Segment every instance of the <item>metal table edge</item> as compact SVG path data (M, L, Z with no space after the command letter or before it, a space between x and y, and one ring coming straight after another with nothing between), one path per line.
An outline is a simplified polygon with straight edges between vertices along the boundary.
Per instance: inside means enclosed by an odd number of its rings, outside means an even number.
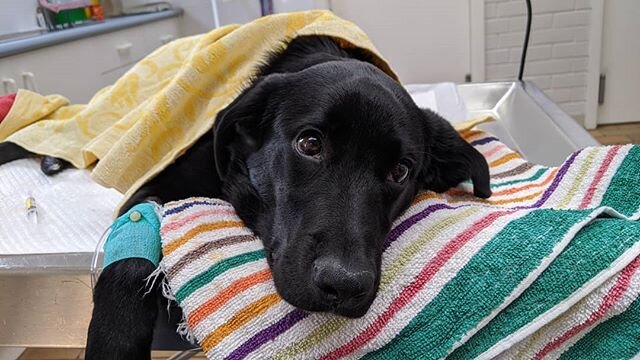
M556 104L538 87L531 81L525 80L516 84L540 106L540 107L558 127L562 130L578 149L591 146L597 146L601 144L585 129L581 126L569 115Z
M104 34L165 19L181 16L184 10L180 8L174 8L167 10L145 14L126 16L108 19L102 22L46 33L25 38L0 42L0 58L6 57L38 49L52 46L81 39Z

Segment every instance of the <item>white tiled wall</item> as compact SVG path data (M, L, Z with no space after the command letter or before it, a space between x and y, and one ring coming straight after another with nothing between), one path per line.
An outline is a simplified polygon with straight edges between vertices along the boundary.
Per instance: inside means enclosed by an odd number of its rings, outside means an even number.
M534 81L548 95L568 113L575 116L583 115L585 110L586 75L588 58L588 41L590 13L590 0L532 0L533 16L532 30L525 71L525 78ZM487 81L508 80L517 78L526 21L526 8L524 0L485 0L485 48L486 77Z
M569 114L579 116L584 115L589 41L590 0L532 0L534 17L525 73L525 78L533 81ZM487 81L513 80L517 77L524 35L526 9L524 0L485 0L485 77ZM174 5L183 7L185 11L181 26L183 35L190 35L210 30L213 26L213 14L211 8L211 0L171 0ZM217 0L220 19L221 23L245 22L261 15L258 0ZM328 8L328 0L274 0L274 7L277 12L314 8Z

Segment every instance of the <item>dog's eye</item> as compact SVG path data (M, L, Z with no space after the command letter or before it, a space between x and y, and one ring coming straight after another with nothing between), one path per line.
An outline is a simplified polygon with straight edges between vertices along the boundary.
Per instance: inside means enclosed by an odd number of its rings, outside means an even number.
M321 153L323 148L322 144L321 135L317 131L311 130L310 131L306 131L299 135L298 139L296 141L296 148L299 153L305 156L312 157L319 157Z
M405 181L408 176L410 172L411 167L412 163L407 160L403 160L394 165L394 166L387 176L387 180L397 183L401 183Z

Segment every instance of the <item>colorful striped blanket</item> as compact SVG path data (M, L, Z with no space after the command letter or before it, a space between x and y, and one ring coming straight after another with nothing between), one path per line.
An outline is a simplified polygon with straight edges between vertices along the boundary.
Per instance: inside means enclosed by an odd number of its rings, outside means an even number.
M365 358L369 359L504 358L559 358L575 359L630 358L640 352L640 190L640 146L591 147L574 153L558 168L530 164L491 135L477 131L464 132L466 139L484 154L490 164L493 195L488 201L471 197L471 184L466 182L444 194L422 192L407 211L397 219L385 243L380 290L367 315L358 319L348 319L329 314L304 312L283 301L276 292L260 241L242 223L229 203L215 199L193 198L168 204L164 209L161 229L163 257L161 264L172 295L184 310L186 326L210 359L308 359Z

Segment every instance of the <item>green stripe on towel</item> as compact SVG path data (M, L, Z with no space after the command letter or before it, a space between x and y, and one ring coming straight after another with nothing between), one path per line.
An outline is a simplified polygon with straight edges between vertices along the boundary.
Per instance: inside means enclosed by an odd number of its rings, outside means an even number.
M514 180L503 182L501 183L491 184L491 188L493 189L505 186L521 183L529 183L539 179L539 178L549 170L549 168L539 168L536 173L531 176L532 177L522 179ZM468 182L471 183L471 181Z
M640 223L615 218L611 219L597 219L582 229L568 245L563 252L520 297L506 308L502 312L461 347L451 354L450 359L466 359L476 357L504 338L514 333L568 297L599 273L607 268L627 250L636 243L640 235Z
M190 295L203 286L208 285L214 278L231 269L250 262L259 260L265 258L264 250L261 249L256 251L245 253L225 259L215 264L203 272L194 277L178 290L175 295L177 301L181 302Z
M640 173L639 169L640 159L640 146L633 146L630 150L626 157L618 168L616 173L607 188L607 190L600 205L612 207L625 216L632 216L640 207L640 187L637 185L640 184Z
M512 221L481 249L447 284L431 303L425 305L424 309L389 343L382 348L365 356L366 359L441 358L466 334L502 304L505 300L523 281L531 272L540 266L542 260L551 254L553 248L564 239L571 228L589 216L592 211L577 211L541 209L533 211L521 218Z

